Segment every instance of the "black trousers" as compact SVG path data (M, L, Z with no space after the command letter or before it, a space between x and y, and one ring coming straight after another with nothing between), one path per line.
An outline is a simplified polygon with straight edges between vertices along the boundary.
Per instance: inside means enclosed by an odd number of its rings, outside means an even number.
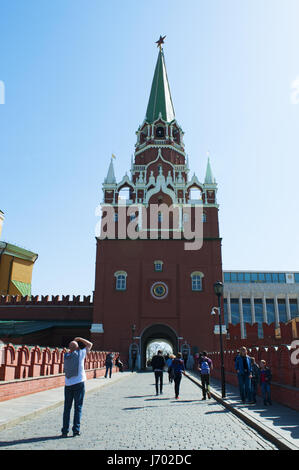
M174 381L175 387L174 385L175 391L175 397L177 398L179 395L180 385L182 377L182 374L174 374Z
M208 374L201 374L201 378L202 388L203 398L206 398L207 391L209 394L210 380L210 375Z
M156 371L154 372L155 376L155 380L156 392L157 394L159 391L159 382L160 384L160 393L162 393L163 385L163 371Z

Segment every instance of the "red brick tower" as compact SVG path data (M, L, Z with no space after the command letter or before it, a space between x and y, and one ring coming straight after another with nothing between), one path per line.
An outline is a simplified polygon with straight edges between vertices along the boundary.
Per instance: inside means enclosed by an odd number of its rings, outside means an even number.
M112 159L103 186L104 195L102 227L106 235L97 238L96 274L93 321L91 336L95 346L101 350L119 350L122 357L128 364L133 348L138 352L138 367L144 367L147 347L153 340L166 340L173 348L174 352L184 349L191 353L214 348L214 320L210 313L217 300L214 295L213 283L222 278L221 247L218 223L217 186L208 161L204 184L194 175L189 179L189 167L183 141L183 131L176 120L167 75L163 50L160 43L160 47L145 119L138 129L134 158L131 163L131 176L126 175L117 183ZM188 237L184 231L187 226L194 232L200 216L200 227L203 231L203 245L199 250L186 243ZM108 233L107 227L113 220L115 228ZM165 229L169 218L170 229ZM168 219L167 208L172 210Z

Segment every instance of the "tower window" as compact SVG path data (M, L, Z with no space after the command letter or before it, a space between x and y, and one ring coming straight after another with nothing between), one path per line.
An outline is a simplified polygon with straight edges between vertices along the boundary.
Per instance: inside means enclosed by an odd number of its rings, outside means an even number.
M158 260L154 262L155 271L158 272L162 272L163 268L163 262Z
M156 137L159 138L164 138L165 134L165 130L164 127L159 126L158 128L157 126L156 133Z
M122 291L126 290L127 286L127 273L123 271L118 271L120 272L116 272L114 275L116 279L115 289L118 291Z
M202 280L204 276L203 273L199 272L193 272L191 275L191 285L192 291L202 291L203 289Z

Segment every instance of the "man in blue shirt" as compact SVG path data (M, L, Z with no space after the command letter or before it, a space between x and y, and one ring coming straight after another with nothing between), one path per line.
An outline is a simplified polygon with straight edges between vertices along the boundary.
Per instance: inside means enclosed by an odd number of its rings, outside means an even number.
M240 349L240 354L236 357L235 362L235 368L237 372L239 385L240 395L243 404L247 401L251 403L251 389L252 367L251 358L247 354L247 350L245 346Z

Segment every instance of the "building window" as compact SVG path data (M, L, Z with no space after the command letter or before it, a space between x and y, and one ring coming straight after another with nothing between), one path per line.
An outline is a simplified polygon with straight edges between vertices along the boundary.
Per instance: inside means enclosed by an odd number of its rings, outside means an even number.
M278 303L279 317L279 321L282 322L287 322L287 318L286 305L285 299L278 299Z
M263 325L264 319L263 310L263 306L262 299L254 299L255 319L255 320L258 325L258 336L259 338L263 338Z
M239 303L239 299L237 298L235 299L231 299L231 314L232 324L235 325L239 323L240 323Z
M291 299L289 300L291 316L292 319L298 316L299 316L298 306L297 301L297 299Z
M275 314L274 299L266 299L267 315L267 323L270 324L275 322Z
M202 279L204 277L203 273L199 272L193 272L191 275L191 283L192 291L201 291L203 290Z
M163 269L163 261L160 261L158 260L154 262L154 268L156 272L161 272Z
M118 271L120 272L116 272L114 275L116 279L115 289L119 291L123 291L126 290L127 284L127 273L123 271Z
M242 299L243 315L243 319L244 323L247 323L251 324L252 323L251 304L251 300L249 299L244 298Z
M228 326L228 311L227 300L226 298L223 300L224 304L224 313L223 311L224 321L225 325Z

